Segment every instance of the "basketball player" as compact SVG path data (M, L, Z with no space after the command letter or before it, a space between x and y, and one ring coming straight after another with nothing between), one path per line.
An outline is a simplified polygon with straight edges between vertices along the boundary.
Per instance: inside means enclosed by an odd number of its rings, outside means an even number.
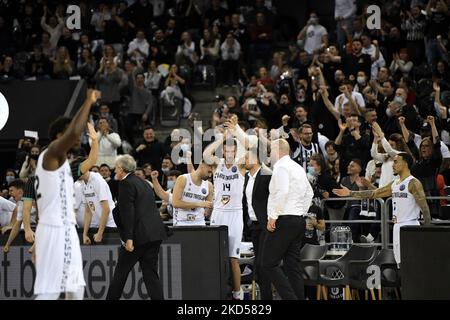
M393 168L394 174L399 176L394 181L384 187L373 190L361 191L351 191L345 187L341 189L333 189L333 193L342 197L355 197L363 199L371 199L388 197L392 196L393 216L394 225L393 236L393 246L395 259L399 267L401 262L400 255L400 227L408 225L419 225L420 212L422 212L426 224L430 224L431 220L430 212L422 185L420 181L411 175L410 170L413 164L413 159L408 153L399 153L394 159Z
M213 197L213 185L207 180L212 174L212 167L203 161L198 167L197 169L190 173L184 174L178 177L175 183L172 200L174 209L173 222L173 226L205 226L205 216L207 216L211 213Z
M95 90L88 90L86 100L72 120L65 118L59 118L50 125L49 134L51 141L47 149L42 152L38 159L36 171L36 196L39 213L39 222L35 233L36 275L34 290L38 300L57 300L61 293L65 293L65 299L78 300L83 299L85 283L83 273L83 266L78 235L75 227L76 223L74 209L74 183L69 163L67 159L67 154L71 149L80 144L80 137L87 121L91 107L100 96L100 92Z
M104 232L106 228L116 228L116 225L113 219L112 211L115 206L110 189L107 183L99 173L87 171L80 178L83 184L82 197L85 208L83 235L83 244L90 245L91 241L88 234L90 228L97 228L97 232L93 236L94 243L101 243L102 241Z
M240 288L241 274L238 258L240 257L240 251L243 229L243 209L242 205L243 189L245 178L245 161L240 161L236 159L237 151L237 140L228 137L225 142L223 133L215 133L216 140L204 150L203 157L207 164L212 164L214 175L214 200L213 211L211 217L211 225L224 225L228 226L229 245L229 254L232 274L233 294L233 299L243 300L243 293ZM213 153L223 144L223 154L224 158L220 159Z

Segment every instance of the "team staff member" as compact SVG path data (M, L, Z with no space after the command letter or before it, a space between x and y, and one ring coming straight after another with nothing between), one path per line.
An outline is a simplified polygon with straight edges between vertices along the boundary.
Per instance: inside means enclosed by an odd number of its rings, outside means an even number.
M264 246L262 259L264 274L274 285L282 299L287 300L304 299L304 283L299 264L301 244L305 233L305 216L308 212L314 193L304 169L297 163L290 158L290 150L289 143L283 139L277 139L271 143L271 162L273 166L273 172L269 187L270 194L268 200L267 210L268 217L267 228L269 232ZM284 272L280 265L282 259L284 264Z

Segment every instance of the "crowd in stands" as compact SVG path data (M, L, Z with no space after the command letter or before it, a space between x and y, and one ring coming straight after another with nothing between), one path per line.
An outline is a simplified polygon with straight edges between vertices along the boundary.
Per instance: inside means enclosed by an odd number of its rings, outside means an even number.
M133 1L73 1L81 7L81 30L70 30L65 26L66 6L49 1L3 1L0 5L0 81L62 79L81 78L101 91L102 99L92 113L91 120L97 131L99 154L96 168L114 191L114 160L118 153L131 153L136 159L140 176L152 182L151 172L157 169L162 187L171 189L175 177L188 171L186 163L174 164L170 158L171 150L179 144L184 151L190 151L192 142L170 139L179 128L174 128L170 137L160 137L155 130L162 107L180 100L185 118L197 110L191 94L195 83L216 79L216 86L227 87L238 94L226 97L219 94L211 105L211 117L203 129L219 127L233 115L237 115L241 127L259 136L264 128L274 137L284 137L289 141L293 159L305 168L318 200L336 197L331 191L341 185L353 190L381 187L394 180L392 169L393 157L400 152L408 152L415 160L412 172L423 184L427 196L445 195L446 186L450 186L450 131L448 109L450 102L449 30L450 22L450 0L392 0L369 1L335 0L334 24L321 25L321 15L305 10L307 21L294 37L281 39L274 26L278 11L271 1L137 0ZM16 161L1 179L3 196L8 197L8 185L16 178L25 179L33 174L40 147L33 139L22 139L18 147ZM325 214L332 220L364 218L375 219L381 212L374 201L336 201L325 204ZM378 4L381 9L381 29L369 30L366 26L368 4ZM378 235L377 227L351 226L355 240L374 241ZM432 218L447 218L446 201L430 201ZM86 154L90 148L87 134L82 140ZM166 202L161 209L166 218L171 214Z

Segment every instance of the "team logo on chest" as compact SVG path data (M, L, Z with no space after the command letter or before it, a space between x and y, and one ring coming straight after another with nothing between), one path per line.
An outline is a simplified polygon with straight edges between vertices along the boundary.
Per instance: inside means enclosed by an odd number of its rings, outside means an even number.
M404 191L405 190L405 186L406 185L402 184L399 189L401 190L399 191Z
M207 192L208 191L204 188L202 188L201 192L203 193L201 194L206 194Z
M230 200L230 196L228 195L222 195L221 200L222 204L224 205L228 204Z
M235 166L233 166L231 170L234 174L235 173L237 172L237 167Z

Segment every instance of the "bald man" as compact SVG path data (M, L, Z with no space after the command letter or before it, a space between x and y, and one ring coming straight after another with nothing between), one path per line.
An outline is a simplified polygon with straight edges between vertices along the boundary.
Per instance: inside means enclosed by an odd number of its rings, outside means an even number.
M313 198L313 190L307 178L305 169L290 158L290 148L288 142L282 138L271 142L271 160L273 171L272 178L269 185L268 212L268 220L267 224L268 234L263 249L262 259L263 273L274 285L283 300L304 300L304 284L299 264L301 243L305 232L305 218ZM284 271L280 268L280 264L283 259Z

